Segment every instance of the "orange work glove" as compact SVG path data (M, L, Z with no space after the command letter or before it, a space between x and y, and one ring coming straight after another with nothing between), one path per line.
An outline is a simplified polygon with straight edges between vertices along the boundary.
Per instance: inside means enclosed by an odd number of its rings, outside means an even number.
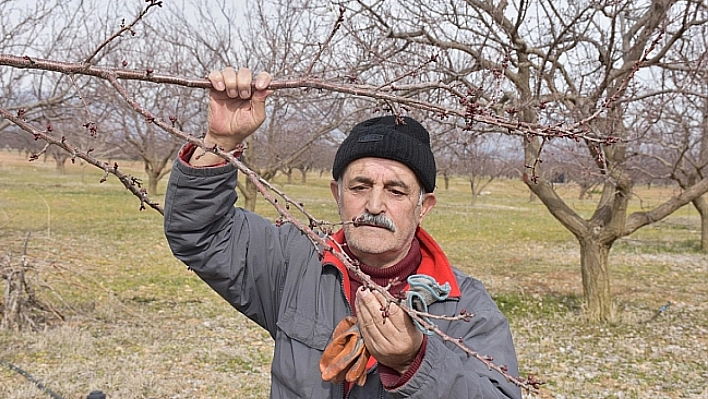
M328 381L337 384L345 380L348 382L362 386L365 384L367 375L366 368L370 355L364 344L357 322L357 318L353 316L347 316L337 325L332 335L332 340L327 346L324 351L320 361L320 370L324 381Z

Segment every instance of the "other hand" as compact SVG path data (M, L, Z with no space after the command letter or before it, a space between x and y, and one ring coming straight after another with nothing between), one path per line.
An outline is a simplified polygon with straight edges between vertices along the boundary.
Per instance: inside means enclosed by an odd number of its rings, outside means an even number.
M361 288L357 293L356 301L358 322L366 347L370 353L378 362L394 369L403 375L417 355L423 341L423 334L413 323L409 315L398 306L393 303L387 305L385 299L381 293ZM382 308L388 308L388 314L384 317Z

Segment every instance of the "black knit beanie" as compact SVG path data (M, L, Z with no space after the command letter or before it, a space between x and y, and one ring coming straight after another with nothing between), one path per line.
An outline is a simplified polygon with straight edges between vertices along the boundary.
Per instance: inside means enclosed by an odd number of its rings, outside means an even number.
M340 146L336 154L333 166L333 177L337 181L349 163L360 158L369 157L385 158L401 162L407 166L415 173L426 192L431 193L435 189L436 167L434 157L430 145L430 136L428 131L417 121L409 117L404 117L397 124L395 116L385 116L367 120L355 125L350 133Z

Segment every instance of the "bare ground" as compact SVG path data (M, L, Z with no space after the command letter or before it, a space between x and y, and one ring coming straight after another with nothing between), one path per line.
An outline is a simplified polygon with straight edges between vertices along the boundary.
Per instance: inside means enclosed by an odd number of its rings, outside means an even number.
M582 292L578 273L570 267L550 267L553 256L565 258L572 248L546 251L549 270L537 267L533 273L502 276L494 271L480 275L511 320L523 376L532 372L548 383L535 398L707 398L706 381L708 374L708 297L704 284L707 267L706 256L697 254L619 255L612 260L620 266L614 284L617 309L615 322L607 325L586 324L582 318L579 296ZM64 322L41 331L0 332L0 358L21 367L64 398L81 398L95 388L107 392L110 398L209 398L224 397L257 398L267 397L272 343L268 335L229 307L188 272L183 269L176 274L186 282L167 297L157 284L146 283L120 292L109 290L90 280L82 280L89 295L74 300L74 313ZM0 371L0 397L11 399L49 397L26 379L4 366ZM661 278L641 268L647 264L659 265L664 271ZM659 316L652 318L665 301L672 304ZM527 254L537 253L532 246ZM94 266L84 268L88 274Z

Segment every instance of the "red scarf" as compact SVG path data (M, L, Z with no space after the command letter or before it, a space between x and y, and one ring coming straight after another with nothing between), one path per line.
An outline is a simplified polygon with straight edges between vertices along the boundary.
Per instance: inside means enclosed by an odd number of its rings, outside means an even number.
M451 266L443 251L430 235L423 228L418 227L415 238L411 245L411 249L404 259L392 267L381 269L360 264L361 269L371 277L379 285L386 286L391 278L398 277L398 280L405 283L393 286L390 292L394 293L408 289L407 278L412 274L423 274L433 277L439 284L443 285L447 282L451 287L449 298L459 298L460 291ZM342 272L343 278L344 291L350 303L357 288L361 286L361 282L351 273L335 255L327 251L323 259L323 264L333 264ZM340 245L348 255L353 258L346 249L346 244L343 230L339 229L330 239L335 242L331 245L333 250L339 252ZM419 250L419 254L414 253L417 246ZM417 261L419 263L418 267L414 268ZM352 289L353 284L357 287Z

